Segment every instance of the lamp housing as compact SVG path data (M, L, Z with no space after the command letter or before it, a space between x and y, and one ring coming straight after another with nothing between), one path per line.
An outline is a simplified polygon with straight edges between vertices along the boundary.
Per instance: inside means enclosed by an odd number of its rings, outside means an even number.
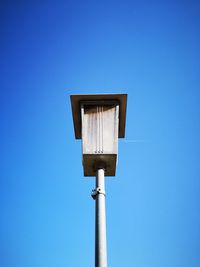
M124 137L125 133L125 124L126 110L127 94L113 94L111 95L72 95L71 100L73 119L74 123L75 135L77 139L82 139L82 160L84 172L84 176L95 176L97 168L105 168L105 176L115 176L116 170L118 151L118 137Z

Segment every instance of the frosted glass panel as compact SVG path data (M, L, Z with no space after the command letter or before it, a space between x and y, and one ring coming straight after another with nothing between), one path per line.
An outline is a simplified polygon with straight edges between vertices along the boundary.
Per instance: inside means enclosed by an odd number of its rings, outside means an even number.
M82 109L82 123L83 121L82 130L83 153L88 154L113 154L117 153L118 126L118 105L107 106L103 105L99 106L87 105Z

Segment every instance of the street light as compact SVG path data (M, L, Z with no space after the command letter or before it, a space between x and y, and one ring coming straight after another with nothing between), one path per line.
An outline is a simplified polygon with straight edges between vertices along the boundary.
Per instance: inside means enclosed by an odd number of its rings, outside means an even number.
M95 224L95 267L107 267L106 238L106 224L104 176L115 176L118 151L118 138L123 138L125 134L126 106L127 100L127 94L106 94L104 95L71 95L71 102L74 126L75 134L76 139L82 139L82 160L84 172L84 176L96 176L96 187L92 192L92 197L96 201Z

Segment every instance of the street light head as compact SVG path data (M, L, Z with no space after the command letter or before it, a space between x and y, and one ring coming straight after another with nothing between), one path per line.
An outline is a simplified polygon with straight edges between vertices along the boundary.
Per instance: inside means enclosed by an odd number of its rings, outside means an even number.
M115 176L118 150L118 138L121 138L125 136L125 126L126 110L127 94L112 94L110 95L71 95L71 101L74 125L75 133L75 137L78 139L82 139L82 145L84 176L95 176L97 168L105 168L105 176Z

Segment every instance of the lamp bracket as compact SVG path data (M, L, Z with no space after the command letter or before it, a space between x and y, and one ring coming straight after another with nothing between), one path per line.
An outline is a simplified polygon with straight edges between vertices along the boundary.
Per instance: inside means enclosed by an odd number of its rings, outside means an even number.
M98 194L104 194L102 195L106 196L105 190L104 192L100 187L96 187L98 188L92 190L91 195L94 200L95 200Z

